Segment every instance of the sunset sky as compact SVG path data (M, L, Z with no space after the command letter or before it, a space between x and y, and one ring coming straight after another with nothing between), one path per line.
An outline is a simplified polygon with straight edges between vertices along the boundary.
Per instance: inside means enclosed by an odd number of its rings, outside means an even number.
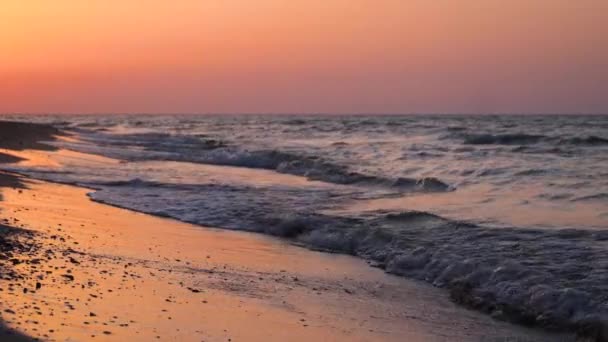
M43 113L51 112L72 113L242 113L494 113L498 112L535 113L608 113L608 0L149 0L0 0L0 113Z

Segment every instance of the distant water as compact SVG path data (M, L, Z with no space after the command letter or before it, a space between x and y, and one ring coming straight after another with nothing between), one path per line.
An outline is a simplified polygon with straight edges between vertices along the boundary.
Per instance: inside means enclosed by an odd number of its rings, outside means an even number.
M76 140L56 142L59 147L119 159L119 163L100 163L88 158L67 158L60 169L10 168L39 178L82 185L97 189L89 195L96 201L203 225L265 233L285 237L310 248L355 254L392 273L417 278L451 290L456 300L503 317L552 327L579 328L605 323L608 301L608 116L194 116L133 116L110 116L28 117L19 119L50 122L73 133Z

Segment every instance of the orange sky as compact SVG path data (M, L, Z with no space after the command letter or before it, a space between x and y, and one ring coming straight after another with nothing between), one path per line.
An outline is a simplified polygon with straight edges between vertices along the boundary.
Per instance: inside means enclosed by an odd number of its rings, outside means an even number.
M0 112L55 112L78 113L127 112L171 113L184 112L333 112L337 113L488 112L608 112L608 0L172 0L0 0Z

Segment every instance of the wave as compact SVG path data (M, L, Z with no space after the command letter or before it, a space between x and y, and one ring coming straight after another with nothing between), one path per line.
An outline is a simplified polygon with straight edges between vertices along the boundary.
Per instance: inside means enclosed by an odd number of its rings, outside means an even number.
M300 206L298 213L282 208L282 204L270 199L267 203L254 203L255 211L240 206L239 202L248 203L250 198L264 198L258 193L249 193L252 189L234 189L224 186L205 190L222 192L235 207L226 212L226 203L220 203L221 212L215 211L216 194L203 193L201 197L210 199L196 203L205 213L194 217L191 210L155 211L156 205L143 205L132 189L122 189L127 196L112 196L112 189L91 194L92 199L101 202L206 226L252 231L288 239L297 244L316 250L349 254L366 259L373 265L393 274L425 281L435 286L447 289L454 301L486 312L497 318L553 329L575 331L589 335L608 328L608 294L604 289L608 279L605 267L608 262L608 230L593 231L572 229L552 230L510 228L493 228L451 220L430 213L417 211L365 213L354 216L342 216L322 214L317 210ZM194 191L201 195L201 188ZM285 208L294 208L291 203Z
M115 186L90 194L93 200L201 225L262 233L288 239L297 244L316 250L349 254L366 259L373 265L395 275L418 279L449 291L452 299L460 303L486 312L497 318L553 329L589 332L589 329L608 329L608 293L604 289L608 279L605 267L608 263L608 230L594 230L570 229L550 230L515 228L496 228L448 219L428 212L412 211L394 212L386 211L339 216L322 213L335 194L299 189L268 189L219 185L170 185L165 194L143 185L141 180L134 179L126 186Z
M131 152L127 149L90 149L82 145L72 145L68 147L89 153L104 154L110 157L139 161L144 160L153 160L174 161L272 170L276 172L301 176L314 180L343 185L361 185L394 189L405 192L411 191L434 192L449 191L453 189L450 185L434 177L427 177L419 179L402 177L394 178L375 175L369 175L353 171L346 166L327 161L317 156L309 156L301 154L271 149L249 150L239 146L233 146L221 140L202 136L185 136L160 133L146 133L142 134L120 135L110 136L106 135L90 136L86 139L98 146L122 147L126 146L135 147L139 149Z
M571 200L571 201L575 202L580 201L608 201L608 193L598 193L590 195L578 197Z
M468 145L533 145L543 142L552 143L556 145L590 146L597 146L608 145L608 139L596 136L576 137L565 138L521 133L514 133L510 134L466 134L462 135L463 140L463 144Z
M309 179L344 185L358 185L377 186L394 188L404 191L447 191L451 189L449 185L438 179L430 177L418 179L400 177L395 179L379 176L373 176L351 171L347 167L328 162L318 157L311 157L273 150L266 150L250 151L231 148L219 148L202 155L200 153L197 157L187 156L178 159L183 161L198 162L209 164L267 169L283 173L307 177Z
M541 176L546 174L551 171L550 170L544 169L524 169L526 170L522 170L515 173L515 176Z
M464 136L464 144L471 145L490 145L494 144L499 145L520 145L533 144L537 143L547 137L542 135L533 135L527 134L520 133L516 134L500 134L496 135L490 134L473 134Z
M497 318L553 329L579 331L594 327L598 329L608 329L607 294L601 289L607 280L602 264L608 261L608 255L603 248L608 237L608 231L596 232L565 230L553 232L523 229L494 229L448 220L426 212L404 212L381 215L370 219L343 218L320 216L289 218L270 223L263 232L269 234L290 238L306 246L316 249L350 254L364 258L390 273L425 281L448 290L454 301L487 312ZM596 250L588 247L595 244L603 245ZM586 260L593 263L580 262Z
M565 139L561 140L561 143L576 145L586 145L591 146L608 145L608 139L596 136L590 136L586 137L576 137L568 139Z

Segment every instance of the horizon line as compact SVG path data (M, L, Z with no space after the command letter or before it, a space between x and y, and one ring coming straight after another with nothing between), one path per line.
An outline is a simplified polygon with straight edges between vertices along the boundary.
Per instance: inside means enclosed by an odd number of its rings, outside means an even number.
M233 116L240 115L263 116L285 116L289 115L312 116L370 116L374 115L379 116L419 116L423 115L436 116L451 116L466 115L487 116L508 115L515 116L526 115L535 116L547 115L564 116L568 115L573 116L597 116L608 115L608 112L568 113L570 112L496 112L492 113L476 112L469 113L465 112L460 113L456 112L411 112L407 113L395 112L377 112L373 113L359 112L271 112L84 112L80 113L70 112L0 112L0 116L19 116L36 115L40 116L45 115L76 116L99 115L139 115L162 116L177 115L190 116L213 116L222 115Z

